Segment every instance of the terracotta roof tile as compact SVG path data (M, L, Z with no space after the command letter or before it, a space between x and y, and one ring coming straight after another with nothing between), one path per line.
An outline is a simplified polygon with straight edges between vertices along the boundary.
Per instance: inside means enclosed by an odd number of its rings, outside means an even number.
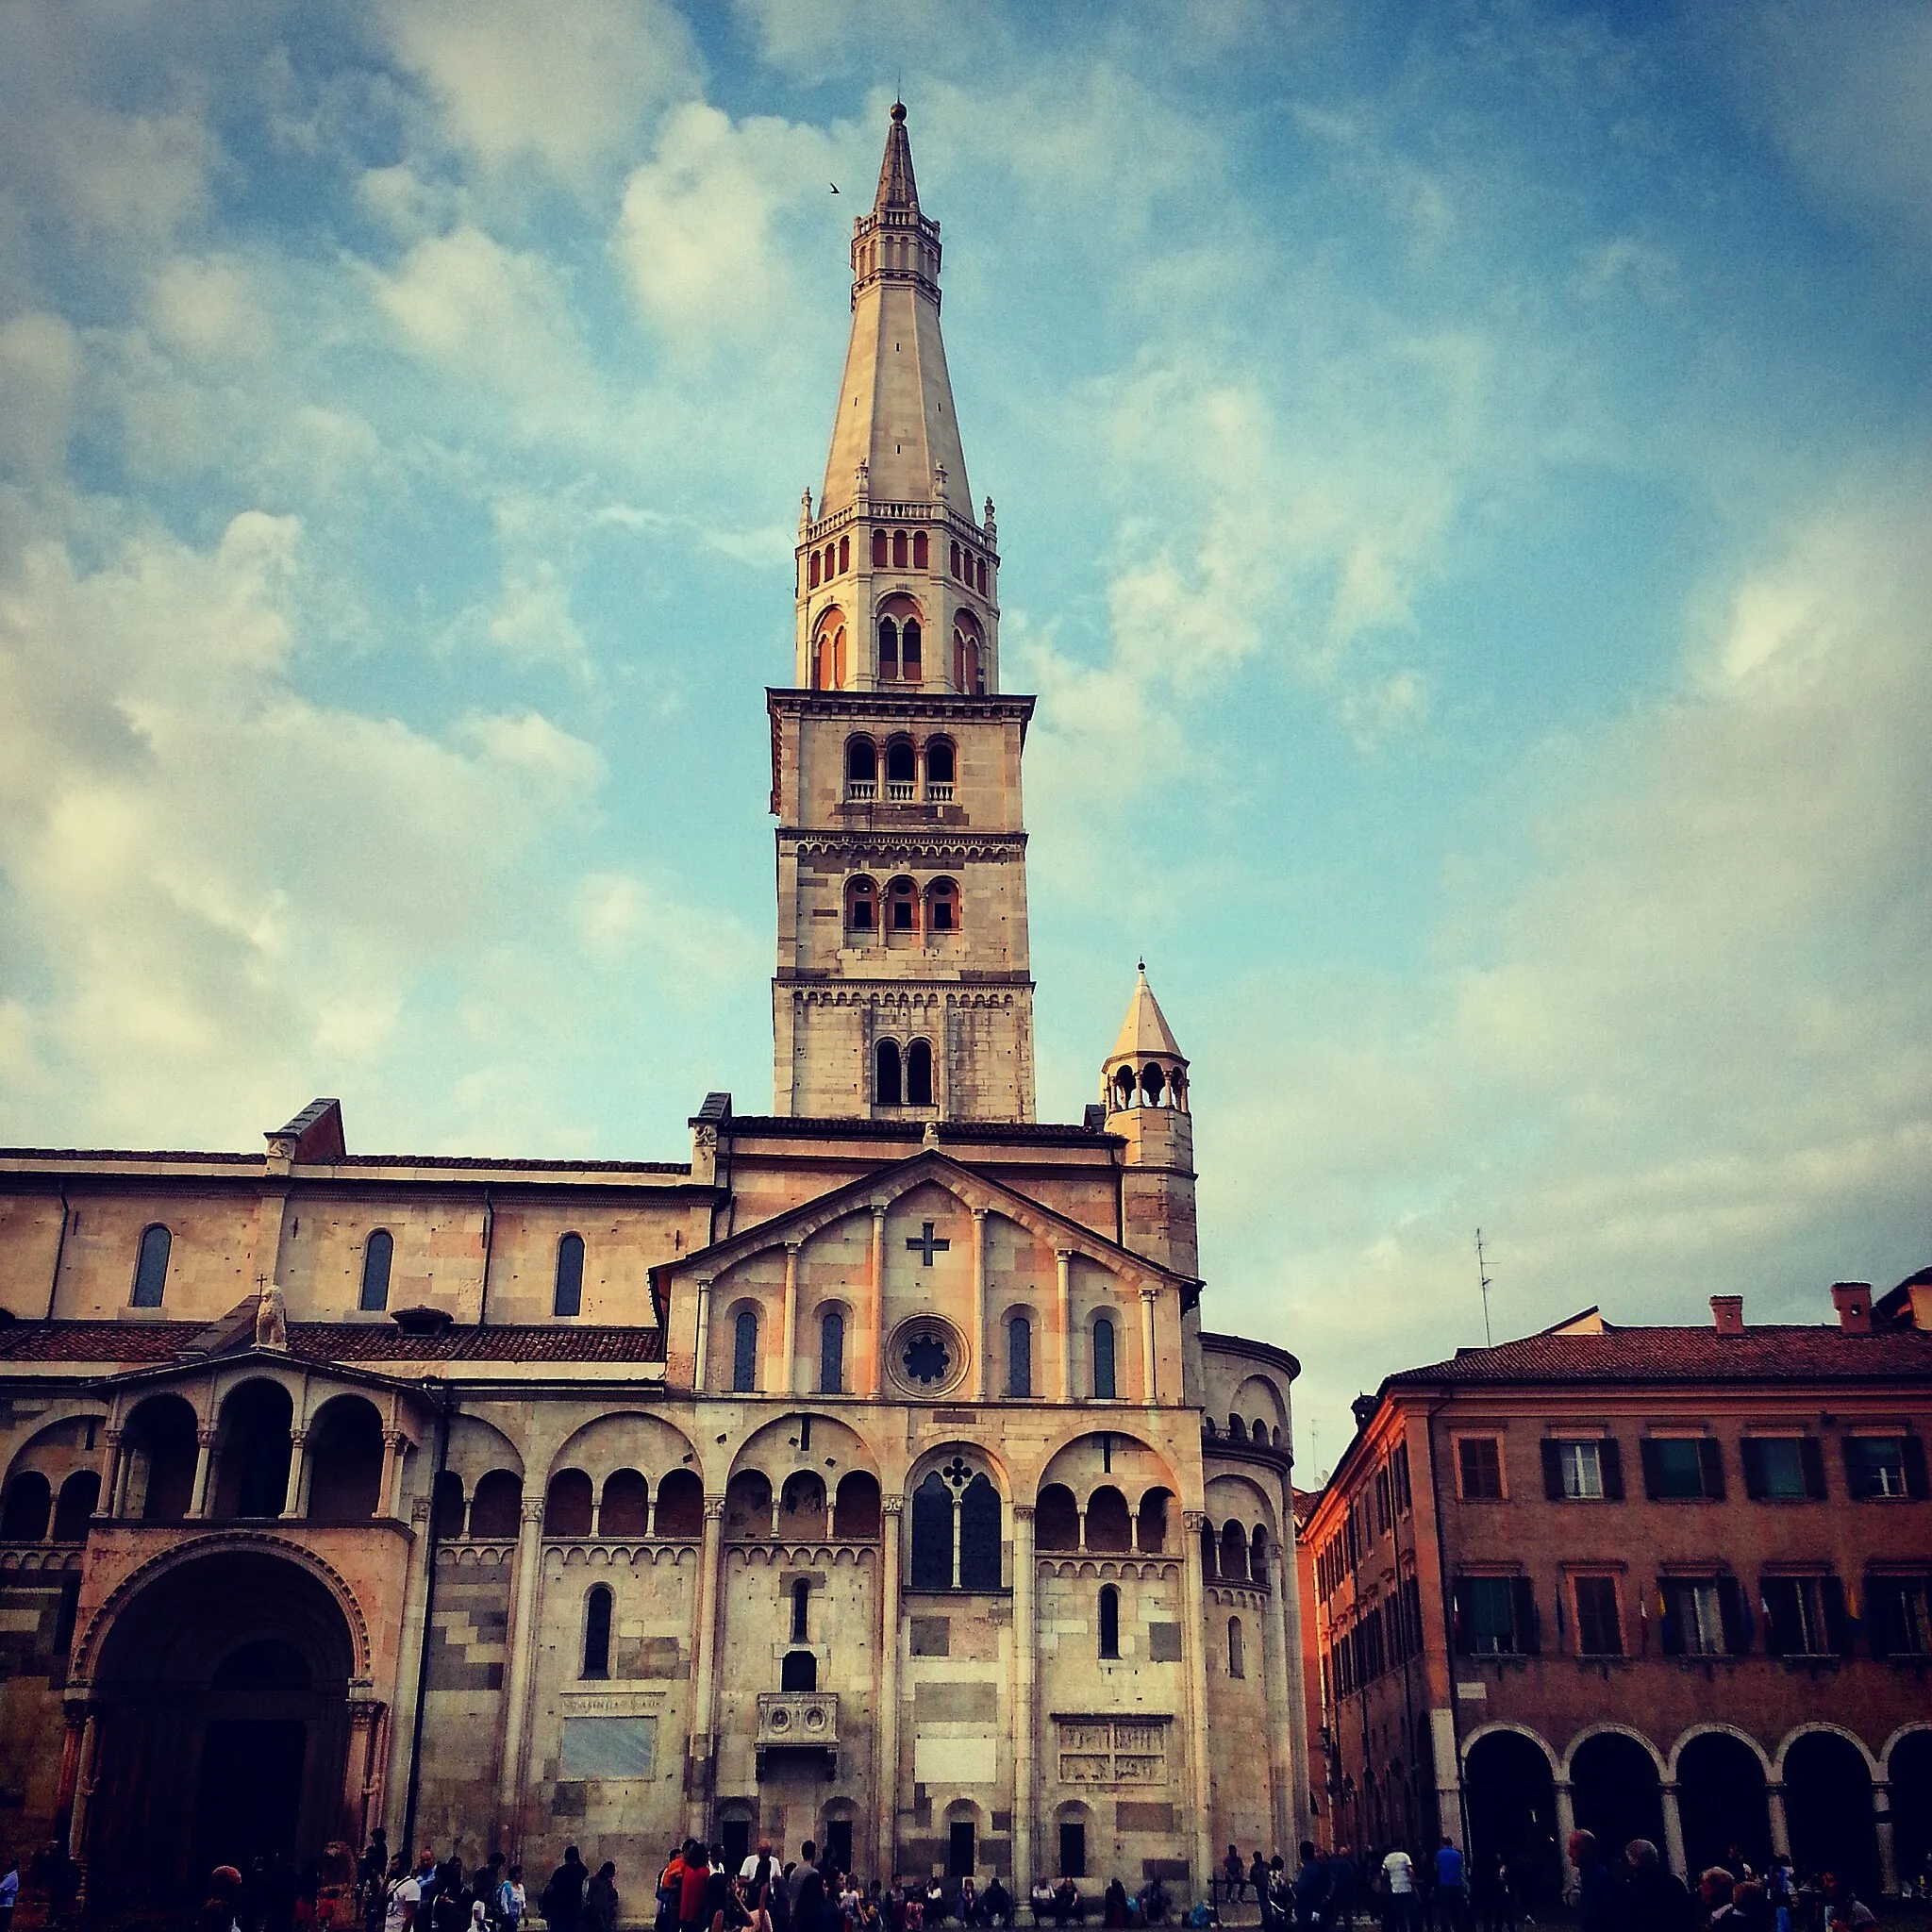
M438 1336L406 1337L389 1324L294 1323L289 1328L291 1353L303 1360L381 1365L449 1362L659 1362L663 1357L663 1331L652 1326L608 1324L455 1326ZM0 1330L0 1361L114 1363L125 1369L169 1362L207 1326L199 1323L130 1323L97 1321L21 1322Z

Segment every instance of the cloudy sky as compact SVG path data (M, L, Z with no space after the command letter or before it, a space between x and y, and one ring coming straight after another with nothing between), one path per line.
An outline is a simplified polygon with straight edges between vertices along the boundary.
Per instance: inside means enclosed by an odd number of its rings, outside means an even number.
M869 196L893 88L904 82L924 202L947 238L945 327L974 490L999 503L1007 683L1041 694L1027 767L1042 1117L1078 1117L1143 952L1194 1068L1209 1320L1287 1342L1304 1357L1302 1450L1332 1460L1355 1390L1483 1335L1471 1239L1485 1228L1499 1338L1600 1301L1612 1320L1704 1320L1709 1292L1742 1290L1752 1318L1819 1319L1835 1276L1890 1282L1932 1258L1932 10L1924 5L1142 4L1128 8L842 0L468 0L466 5L13 0L0 15L0 1140L39 1144L250 1146L316 1092L341 1093L357 1148L679 1158L707 1089L768 1106L772 862L763 685L791 675L791 551L800 489L821 476L847 319L846 225Z

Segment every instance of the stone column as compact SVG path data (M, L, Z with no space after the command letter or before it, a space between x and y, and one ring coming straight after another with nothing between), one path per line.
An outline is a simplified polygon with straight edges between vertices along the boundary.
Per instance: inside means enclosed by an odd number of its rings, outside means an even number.
M283 1520L297 1519L304 1513L304 1487L307 1471L307 1453L308 1430L294 1427L291 1432L291 1452L283 1508L280 1513Z
M782 1371L778 1385L779 1392L798 1393L797 1357L799 1332L799 1291L798 1274L800 1243L789 1241L785 1246L784 1315Z
M206 1518L209 1511L215 1430L209 1425L197 1430L197 1459L189 1515L195 1518Z
M1454 1713L1449 1707L1432 1707L1429 1713L1441 1829L1459 1848L1467 1852L1463 1820L1460 1772L1456 1744ZM1453 1679L1449 1694L1454 1695Z
M874 1332L874 1371L871 1393L876 1398L885 1393L885 1353L886 1349L884 1295L886 1205L876 1203L872 1206L873 1226L870 1255L868 1291Z
M1272 1589L1272 1598L1262 1608L1263 1671L1269 1735L1269 1763L1271 1785L1271 1816L1274 1843L1286 1846L1294 1842L1293 1774L1290 1729L1291 1696L1285 1624L1281 1608L1284 1600L1283 1552L1276 1544L1263 1559L1275 1570L1272 1580L1265 1570L1261 1581Z
M408 1779L408 1754L413 1731L423 1647L429 1640L425 1613L428 1591L428 1546L431 1517L430 1500L425 1495L412 1498L409 1508L410 1541L404 1587L404 1607L396 1679L395 1720L391 1732L391 1761L387 1785L389 1802L399 1807L384 1819L392 1851L401 1848Z
M692 1388L696 1391L704 1391L708 1382L707 1367L709 1341L711 1282L708 1279L700 1279L697 1284L696 1328L694 1341L693 1374Z
M79 1858L84 1857L88 1814L97 1781L98 1722L91 1708L87 1713L76 1758L75 1776L68 1837L69 1857Z
M1060 1337L1058 1398L1065 1403L1074 1397L1074 1343L1071 1286L1071 1250L1057 1250L1057 1300Z
M988 1289L985 1224L987 1210L982 1206L972 1208L972 1254L974 1320L974 1400L986 1401L990 1389L990 1349L988 1336Z
M1687 1868L1679 1800L1679 1786L1674 1779L1663 1783L1659 1786L1666 1842L1664 1849L1665 1861L1671 1871L1683 1876Z
M125 1464L129 1458L124 1454L124 1431L117 1427L110 1427L104 1432L102 1458L103 1475L94 1514L95 1519L109 1519L119 1515L122 1490L126 1480Z
M408 1438L402 1431L388 1431L384 1437L384 1456L379 1487L379 1508L382 1515L391 1518L400 1516L399 1490Z
M1874 1821L1880 1867L1882 1891L1888 1895L1896 1895L1900 1890L1896 1857L1894 1825L1890 1802L1890 1784L1887 1781L1875 1781L1872 1788Z
M508 1664L503 1717L504 1730L499 1764L498 1808L509 1843L518 1843L522 1769L539 1645L539 1601L542 1562L541 1531L544 1499L525 1497L521 1506L519 1540L514 1563L511 1613L505 1640Z
M1575 1828L1575 1820L1573 1785L1568 1780L1559 1780L1554 1786L1557 1812L1557 1837L1565 1890L1580 1877L1569 1857L1569 1841ZM1610 1855L1606 1848L1605 1854L1607 1860Z
M1013 1890L1017 1900L1024 1900L1032 1881L1035 1798L1040 1724L1037 1708L1037 1648L1035 1507L1028 1504L1013 1505L1013 1624L1016 1657L1014 1809L1012 1838Z
M349 1707L350 1731L342 1796L342 1837L349 1844L367 1844L369 1834L369 1804L372 1781L369 1776L376 1719L380 1707L366 1695L353 1696Z
M1768 1822L1772 1849L1774 1857L1790 1857L1790 1842L1785 1799L1785 1788L1781 1782L1773 1782L1766 1785Z
M1143 1399L1149 1407L1157 1406L1158 1398L1157 1367L1157 1290L1144 1288L1141 1291L1143 1376Z
M62 1817L70 1817L75 1800L85 1728L91 1715L87 1706L76 1703L63 1706L64 1727L55 1810L57 1824Z
M1189 1693L1189 1748L1192 1775L1194 1821L1193 1872L1190 1880L1198 1896L1206 1896L1214 1873L1210 1768L1208 1751L1205 1588L1201 1557L1201 1533L1207 1520L1203 1512L1191 1510L1183 1513L1184 1575L1183 1636Z
M721 1494L707 1494L703 1500L703 1525L697 1603L692 1644L696 1666L690 1756L691 1779L688 1792L689 1834L709 1843L709 1802L715 1776L715 1732L719 1611L722 1557L722 1522L725 1498Z
M876 1778L877 1838L874 1871L889 1886L896 1874L896 1834L898 1807L899 1733L899 1663L901 1619L901 1563L904 1496L887 1496L882 1503L877 1736L878 1765Z

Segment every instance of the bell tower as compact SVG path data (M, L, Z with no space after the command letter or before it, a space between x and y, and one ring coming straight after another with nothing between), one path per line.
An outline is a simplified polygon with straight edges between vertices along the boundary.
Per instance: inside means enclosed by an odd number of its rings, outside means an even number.
M1192 1131L1187 1062L1154 996L1141 961L1125 1020L1103 1068L1102 1088L1106 1130L1124 1139L1123 1187L1125 1245L1190 1276L1198 1270Z
M894 105L874 208L854 223L851 336L819 502L805 491L797 549L795 686L769 691L777 841L778 945L774 989L774 1109L779 1115L1013 1121L1032 1119L1034 1084L1020 763L1033 700L999 693L996 522L990 498L975 522L940 327L940 227L920 209L904 106Z

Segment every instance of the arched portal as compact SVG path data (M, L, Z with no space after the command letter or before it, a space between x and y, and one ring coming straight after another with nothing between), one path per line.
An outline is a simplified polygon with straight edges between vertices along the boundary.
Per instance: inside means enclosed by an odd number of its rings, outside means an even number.
M1932 1855L1932 1729L1918 1729L1908 1733L1892 1745L1888 1762L1895 1836L1895 1858L1900 1877L1925 1872Z
M1534 1740L1517 1731L1494 1731L1478 1738L1467 1751L1464 1780L1470 1824L1472 1870L1480 1873L1492 1872L1499 1857L1508 1860L1512 1868L1528 1868L1532 1897L1541 1897L1548 1889L1548 1848L1555 1844L1557 1820L1553 1776L1548 1757Z
M1665 1842L1661 1788L1654 1758L1637 1740L1621 1733L1606 1732L1589 1739L1574 1752L1571 1773L1576 1825L1593 1833L1606 1858L1614 1861L1633 1839L1641 1839L1661 1847Z
M1676 1758L1680 1813L1688 1869L1694 1873L1727 1864L1732 1846L1740 1847L1755 1871L1767 1871L1772 1856L1766 1780L1758 1755L1743 1740L1727 1732L1704 1732L1684 1744Z
M347 1815L344 1796L350 1730L347 1689L355 1668L355 1640L332 1590L300 1564L266 1551L218 1551L170 1569L138 1593L107 1633L94 1679L99 1782L86 1827L91 1904L97 1909L192 1907L212 1866L282 1857L297 1869L333 1838L356 1838L366 1822Z
M1791 1853L1800 1873L1831 1873L1849 1876L1861 1898L1877 1896L1879 1871L1870 1774L1864 1757L1853 1742L1837 1733L1818 1731L1798 1738L1785 1754L1784 1784Z

